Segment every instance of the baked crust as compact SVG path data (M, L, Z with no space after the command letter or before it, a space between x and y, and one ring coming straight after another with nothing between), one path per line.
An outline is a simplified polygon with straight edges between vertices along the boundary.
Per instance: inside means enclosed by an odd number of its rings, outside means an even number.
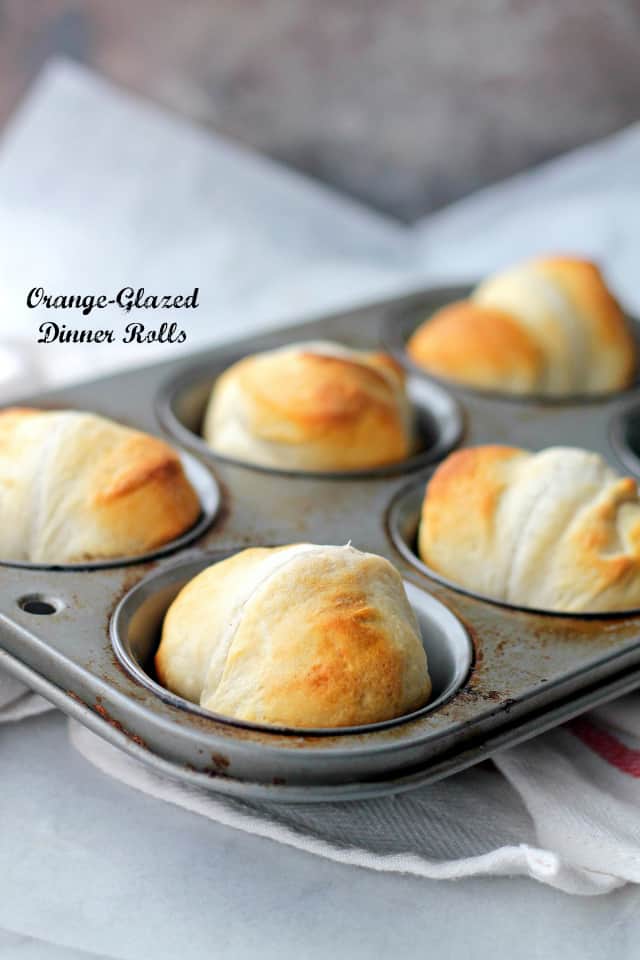
M261 465L276 468L325 471L369 468L400 460L411 452L413 439L410 408L404 389L404 378L400 367L386 354L350 351L333 344L312 343L296 345L247 357L227 369L215 382L206 414L203 433L206 441L216 452Z
M0 524L0 555L3 559L24 562L61 564L139 555L174 539L194 524L200 512L199 498L188 481L177 453L163 441L89 413L11 408L0 412L0 509L11 521Z
M513 447L483 446L460 451L447 458L430 479L423 502L417 550L425 563L442 575L468 589L511 604L564 612L615 612L640 607L640 501L635 480L616 475L597 454L573 448L556 447L534 454Z
M591 344L591 354L595 361L592 369L593 387L596 391L623 388L631 384L637 372L637 353L636 344L629 330L621 307L606 285L598 266L591 261L563 256L542 258L534 262L537 270L555 282L573 303L588 327Z
M443 307L417 329L407 343L407 353L416 364L443 377L484 389L504 390L516 393L532 393L540 380L544 356L540 349L510 314L494 308L483 307L470 300L463 300Z
M183 588L167 613L155 662L158 679L168 688L214 712L250 722L295 727L339 727L383 721L416 710L427 702L431 689L426 659L417 623L397 571L383 558L346 547L301 544L286 547L249 549L206 569Z
M414 362L430 372L477 387L511 393L534 393L551 395L596 394L626 388L633 380L637 367L636 345L619 305L608 289L598 267L590 261L573 257L552 256L536 258L499 272L480 283L468 300L444 308L425 321L410 338L407 349Z

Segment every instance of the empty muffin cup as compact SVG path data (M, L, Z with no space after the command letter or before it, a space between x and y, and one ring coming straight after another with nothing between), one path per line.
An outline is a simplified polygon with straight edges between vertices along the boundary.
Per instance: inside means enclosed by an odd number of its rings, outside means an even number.
M457 445L463 432L463 420L458 403L445 388L421 378L409 377L406 385L407 393L414 412L417 441L415 452L409 456L377 467L345 470L307 470L266 466L217 453L203 440L202 431L206 409L216 378L241 357L226 357L216 363L190 369L171 379L161 389L156 400L156 411L161 424L171 437L200 456L212 460L250 468L262 472L295 476L312 476L327 479L354 479L395 475L417 469L438 461Z
M158 682L154 672L153 661L159 644L163 621L168 608L184 586L206 568L231 556L240 550L227 550L184 559L150 575L134 587L118 605L111 620L111 637L113 648L122 666L141 684L167 703L196 715L240 727L291 735L332 736L371 732L415 720L437 709L454 696L457 690L464 684L472 665L473 647L467 631L451 611L436 599L408 582L403 583L408 597L417 618L431 676L432 690L429 702L419 710L383 722L349 727L325 728L288 727L251 723L213 713L169 691Z

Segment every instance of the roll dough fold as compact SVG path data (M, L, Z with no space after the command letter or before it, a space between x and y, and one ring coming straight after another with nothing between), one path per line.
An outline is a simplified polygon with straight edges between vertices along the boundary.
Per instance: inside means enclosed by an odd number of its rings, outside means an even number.
M9 408L0 413L0 559L18 562L62 564L140 555L175 538L195 523L200 512L199 499L185 474L178 454L161 440L93 414L70 411L41 411L23 408Z
M241 552L204 570L183 588L167 612L155 661L158 678L165 687L213 712L250 722L295 727L338 727L384 721L424 706L429 697L431 685L418 625L397 570L384 558L345 547L300 544L277 548L252 548Z
M573 612L611 612L640 607L640 503L636 481L616 474L597 454L574 448L554 447L534 454L508 446L481 446L452 453L437 469L427 487L423 503L418 540L418 552L427 565L450 580L470 590L504 602L546 610Z
M402 370L387 354L351 350L334 343L312 341L248 356L225 370L214 385L204 420L203 435L209 446L218 453L254 464L281 469L320 471L366 469L401 460L413 451L413 430L411 409L405 390Z
M621 309L607 287L598 268L588 261L569 257L539 257L495 274L480 283L468 299L444 307L418 327L408 342L407 351L416 364L435 374L476 387L510 393L558 396L603 393L627 387L633 380L637 368L636 346Z

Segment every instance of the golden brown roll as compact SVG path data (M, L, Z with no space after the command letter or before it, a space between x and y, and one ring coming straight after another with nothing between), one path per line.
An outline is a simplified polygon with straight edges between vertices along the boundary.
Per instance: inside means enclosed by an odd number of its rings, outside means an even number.
M204 570L181 590L166 614L155 664L159 681L169 689L215 713L262 724L324 728L366 724L396 717L422 707L430 697L431 685L417 621L406 596L400 575L386 559L350 548L299 544L284 547L247 549Z
M350 350L333 343L307 342L249 356L231 366L216 380L205 417L203 435L210 447L218 453L259 465L284 469L320 471L363 469L398 461L412 452L413 438L411 410L405 391L402 369L386 354Z
M620 307L607 288L598 267L588 261L567 257L540 257L500 272L482 282L467 300L442 308L416 330L408 342L407 352L416 364L435 374L480 388L520 394L534 393L546 395L596 394L624 388L632 382L636 369L636 347Z
M19 562L61 564L138 555L166 543L191 527L201 512L198 497L186 477L178 454L161 440L89 413L12 408L0 412L0 502L3 521L0 527L0 559Z
M418 542L418 552L427 565L448 579L468 589L503 602L559 612L611 612L640 607L640 503L636 481L617 475L597 454L574 448L554 447L535 454L508 446L482 446L453 453L439 466L428 485L423 503Z

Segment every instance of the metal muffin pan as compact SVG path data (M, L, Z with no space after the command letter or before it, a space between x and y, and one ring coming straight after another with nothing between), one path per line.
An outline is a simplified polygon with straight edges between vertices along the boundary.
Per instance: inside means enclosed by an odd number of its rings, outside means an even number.
M91 410L188 445L206 475L217 480L222 502L215 521L187 546L170 546L172 554L98 568L68 569L0 564L0 664L96 732L163 773L186 782L242 798L306 802L364 798L409 789L453 773L640 684L640 615L570 616L510 608L465 593L435 577L412 556L410 525L434 462L410 460L389 471L324 476L263 470L219 458L201 446L194 432L213 376L236 356L307 338L331 338L359 348L384 344L397 318L411 314L417 321L469 288L448 288L424 292L283 329L246 341L69 388L20 399L23 404ZM162 613L183 581L208 563L245 547L304 541L341 544L350 539L356 547L388 557L402 574L419 618L434 675L436 698L429 708L397 722L336 731L295 731L253 726L208 714L156 687L149 665ZM617 468L640 470L640 425L635 433L628 424L640 422L640 389L591 401L517 401L434 383L430 377L414 372L411 387L423 397L448 399L435 409L445 412L454 433L464 421L463 444L510 443L536 450L554 444L573 444L597 450ZM188 391L196 365L203 375L189 400ZM438 457L451 444L451 432Z

